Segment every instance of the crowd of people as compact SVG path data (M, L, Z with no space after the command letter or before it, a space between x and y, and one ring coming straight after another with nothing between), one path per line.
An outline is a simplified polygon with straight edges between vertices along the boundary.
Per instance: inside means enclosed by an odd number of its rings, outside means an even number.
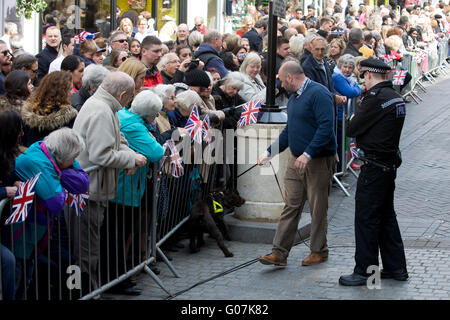
M236 34L225 34L206 27L201 17L195 18L195 26L191 31L186 24L177 25L176 40L163 41L150 33L145 17L138 17L135 24L127 16L119 20L119 27L106 38L85 32L76 35L68 27L61 28L58 23L45 25L45 48L34 57L9 38L0 42L0 199L13 198L22 182L42 172L36 188L38 212L43 215L39 221L27 221L27 239L34 239L33 229L38 225L39 254L45 251L47 224L51 227L62 211L62 189L79 195L89 190L90 215L81 216L70 224L73 230L82 230L74 252L84 274L92 273L91 286L98 288L97 272L100 248L96 245L101 234L107 201L114 201L127 208L140 206L141 193L133 189L121 199L116 183L125 177L144 178L149 164L160 160L163 155L162 145L177 131L182 134L194 105L198 106L201 118L208 114L214 122L222 122L223 128L236 129L240 114L238 106L255 99L265 100L267 80L268 39L268 24L267 7L249 11ZM401 60L404 55L426 48L429 55L437 55L438 45L449 38L450 7L443 2L433 5L427 2L400 9L387 6L350 5L343 9L338 1L328 1L321 17L317 15L313 6L309 6L305 14L299 9L287 8L287 17L278 21L276 52L276 74L286 61L299 61L307 78L324 86L332 94L336 119L342 119L342 108L348 100L360 96L365 90L360 64L365 59L372 58ZM16 228L12 253L2 241L3 296L7 299L21 299L24 295L23 289L31 282L34 261L33 246L20 247L21 239L20 228ZM291 93L286 91L277 77L276 105L286 105ZM131 294L138 294L131 281L121 288ZM83 168L100 165L102 170L87 175ZM341 129L337 126L336 131L339 151ZM11 34L11 25L7 24L7 33ZM27 274L23 272L25 260L27 264ZM49 211L52 216L46 217L44 211ZM75 217L66 214L67 221ZM132 229L127 221L127 230Z

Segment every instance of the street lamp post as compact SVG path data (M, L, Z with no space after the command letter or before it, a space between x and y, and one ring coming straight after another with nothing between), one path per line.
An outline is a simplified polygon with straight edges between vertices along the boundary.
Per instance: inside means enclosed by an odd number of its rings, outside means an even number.
M275 71L276 65L276 57L277 35L278 27L277 29L278 17L284 17L285 13L286 5L284 0L271 0L269 6L268 50L267 57L268 58L267 71L266 103L261 107L258 122L261 123L287 123L287 116L275 103L276 75Z

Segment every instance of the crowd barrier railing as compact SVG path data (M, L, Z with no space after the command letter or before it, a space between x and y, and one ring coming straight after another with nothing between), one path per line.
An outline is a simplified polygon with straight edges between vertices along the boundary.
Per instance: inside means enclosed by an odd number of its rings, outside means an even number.
M95 166L84 170L89 174L91 182L88 199L82 200L68 193L63 212L56 214L39 211L36 195L32 208L24 222L16 223L5 226L5 221L9 216L11 200L5 199L0 202L0 241L14 254L16 263L15 300L53 300L94 299L138 273L145 272L168 294L173 295L148 265L155 264L158 254L176 277L181 277L160 248L175 232L189 220L190 208L194 202L204 197L214 189L219 166L224 164L183 164L184 173L179 177L174 177L174 168L167 160L137 169L135 174L128 176L126 171ZM224 180L236 179L233 173L227 177L223 169ZM2 271L0 267L0 292L2 292ZM203 153L204 145L199 147Z

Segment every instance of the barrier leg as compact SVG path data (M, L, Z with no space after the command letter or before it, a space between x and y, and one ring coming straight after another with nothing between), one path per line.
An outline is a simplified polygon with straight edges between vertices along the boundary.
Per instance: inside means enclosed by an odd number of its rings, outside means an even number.
M336 177L343 175L341 173L337 173L333 175L333 179L338 185L344 193L345 195L349 197L350 195L346 189L342 184L340 180Z
M165 292L171 296L173 296L173 294L165 287L163 283L153 272L148 266L145 266L144 269L147 274L157 283L159 287L165 291Z

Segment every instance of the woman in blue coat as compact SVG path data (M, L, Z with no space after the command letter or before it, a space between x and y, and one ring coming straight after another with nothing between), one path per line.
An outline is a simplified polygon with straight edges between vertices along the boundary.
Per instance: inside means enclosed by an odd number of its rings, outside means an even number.
M361 90L353 75L353 72L355 68L355 58L349 54L345 54L339 58L337 65L332 76L333 86L336 91L341 95L347 97L348 103L352 103L349 112L353 114L353 103L351 99L361 96ZM343 108L342 106L337 106L337 138L339 159L341 159L342 137L342 130ZM342 166L342 161L339 161L337 167L337 172L341 172ZM357 165L352 163L352 169L360 169Z
M23 224L13 224L14 246L13 252L16 258L16 299L22 299L26 288L30 282L34 267L34 257L39 255L46 249L49 236L53 227L54 218L62 212L65 204L66 196L65 190L72 194L82 194L88 192L89 186L89 177L79 165L75 159L85 147L84 141L74 130L67 128L62 128L51 133L42 141L35 142L22 154L16 159L15 172L18 178L24 182L40 173L35 186L35 198L32 209ZM26 283L24 279L24 268L26 275Z

